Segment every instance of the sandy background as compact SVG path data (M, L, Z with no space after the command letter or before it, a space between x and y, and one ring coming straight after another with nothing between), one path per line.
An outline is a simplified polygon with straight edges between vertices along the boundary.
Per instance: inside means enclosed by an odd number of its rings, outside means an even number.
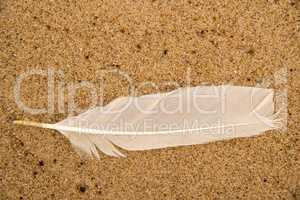
M94 0L90 1L34 1L0 0L0 7L0 129L0 179L0 199L179 199L300 199L300 179L299 104L300 80L299 71L300 61L299 40L300 6L299 1L264 0L237 2L239 1L197 1L193 0L175 1ZM13 87L17 77L30 69L52 69L56 73L60 70L64 77L55 74L55 88L59 83L74 84L86 81L99 85L99 70L117 69L129 75L136 86L146 81L158 84L159 88L148 86L139 88L140 94L169 90L173 88L162 86L162 81L175 81L180 86L189 86L185 77L190 69L192 87L201 83L216 84L229 83L239 85L254 85L283 67L287 67L289 75L288 90L289 94L288 103L288 131L284 133L270 132L258 137L219 142L205 145L199 145L140 152L127 152L128 157L123 160L102 155L101 160L84 159L75 152L66 138L54 131L11 125L14 119L24 119L47 122L56 122L66 117L68 113L59 113L56 104L54 113L35 115L28 114L17 107L13 94ZM22 83L22 101L33 107L47 107L47 77L33 76ZM117 97L128 95L128 82L108 74L105 78L104 104ZM88 91L80 90L77 95L76 101L80 107L85 108L89 105Z

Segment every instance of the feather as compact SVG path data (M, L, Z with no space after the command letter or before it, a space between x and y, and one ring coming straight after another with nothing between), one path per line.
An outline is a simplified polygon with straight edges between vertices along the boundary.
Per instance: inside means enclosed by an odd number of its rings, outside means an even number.
M98 149L107 155L119 157L124 155L117 147L127 150L145 150L186 145L202 144L220 140L258 135L268 130L279 128L280 124L274 112L274 91L271 89L248 87L223 85L219 86L204 86L180 88L168 93L161 93L153 94L137 97L120 97L103 107L96 107L74 117L69 117L55 124L50 124L21 121L15 121L16 124L26 125L52 129L56 129L68 138L74 147L90 155L98 156Z

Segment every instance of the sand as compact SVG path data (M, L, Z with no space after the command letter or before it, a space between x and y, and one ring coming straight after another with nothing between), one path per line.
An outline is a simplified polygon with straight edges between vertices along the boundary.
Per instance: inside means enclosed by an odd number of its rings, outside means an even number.
M0 5L0 133L0 199L179 199L300 199L300 147L299 136L300 58L299 41L300 5L298 1L259 0L253 1L196 1L192 0L176 1L129 1L101 0L85 1L23 1L1 0ZM104 87L102 98L98 102L105 104L118 97L129 95L128 85L138 88L138 95L172 90L177 87L194 86L202 84L229 84L254 86L284 67L289 75L288 86L288 131L269 131L260 136L206 144L147 151L126 152L127 158L114 158L101 154L101 160L83 158L77 154L66 138L55 131L13 125L12 120L23 119L52 123L56 122L68 116L73 110L68 108L68 97L57 103L57 97L71 96L67 89L61 91L57 87L67 88L85 84L96 85L97 94ZM20 101L31 108L45 108L47 112L40 114L28 113L18 106L15 99L14 92L16 81L22 74L26 74L31 70L38 70L45 74L26 77L22 83ZM56 103L47 107L47 72L54 73L54 95ZM81 89L75 95L75 104L85 110L91 104L88 91ZM166 86L166 81L176 84Z

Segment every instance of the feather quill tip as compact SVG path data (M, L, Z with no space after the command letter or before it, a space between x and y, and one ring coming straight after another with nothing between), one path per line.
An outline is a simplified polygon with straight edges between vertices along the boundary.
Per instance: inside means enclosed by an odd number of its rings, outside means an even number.
M43 123L28 121L19 120L15 120L14 119L13 124L25 126L41 127L42 128L50 128L46 125L48 124Z

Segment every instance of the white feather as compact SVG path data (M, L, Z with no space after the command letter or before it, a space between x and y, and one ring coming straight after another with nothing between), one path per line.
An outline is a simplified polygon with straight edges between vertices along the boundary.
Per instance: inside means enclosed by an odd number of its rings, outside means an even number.
M201 144L220 140L257 135L271 129L278 128L277 119L275 119L273 98L274 94L273 90L269 89L250 87L228 86L200 86L192 88L181 88L168 93L162 93L147 95L139 97L122 97L115 100L103 107L97 107L89 110L75 117L70 117L62 121L55 124L45 124L41 123L17 121L18 124L37 126L44 128L49 128L58 130L69 139L72 145L90 155L94 155L98 157L98 150L108 155L117 157L124 156L115 146L128 150L145 150L186 145Z

